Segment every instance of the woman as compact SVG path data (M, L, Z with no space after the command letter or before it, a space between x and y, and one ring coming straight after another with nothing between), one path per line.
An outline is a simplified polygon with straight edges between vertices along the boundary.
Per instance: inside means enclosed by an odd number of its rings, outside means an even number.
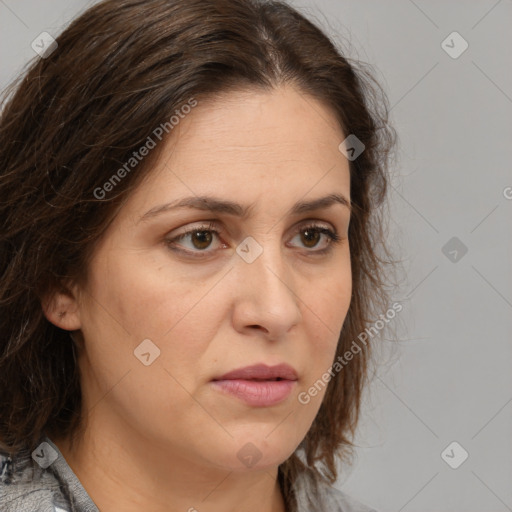
M110 0L95 5L75 21L45 50L5 101L0 128L1 265L0 426L2 510L131 511L365 511L370 509L331 487L337 478L336 459L350 456L371 345L361 334L372 318L389 307L377 244L384 248L380 209L386 194L388 156L396 137L387 123L385 95L377 101L371 76L348 62L318 28L285 3L253 0Z

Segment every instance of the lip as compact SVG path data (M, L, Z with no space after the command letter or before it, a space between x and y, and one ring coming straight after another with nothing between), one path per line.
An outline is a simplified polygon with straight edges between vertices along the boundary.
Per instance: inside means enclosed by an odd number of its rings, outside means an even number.
M279 404L287 398L296 385L298 377L295 369L286 364L281 364L273 366L268 366L264 364L259 364L234 370L212 380L211 384L217 389L222 392L235 397L254 407L267 407Z
M294 368L287 364L284 363L272 366L268 366L264 364L258 364L237 369L229 372L217 378L213 379L214 381L223 380L237 380L235 379L250 380L256 379L263 380L271 380L279 378L283 380L297 380L298 376Z

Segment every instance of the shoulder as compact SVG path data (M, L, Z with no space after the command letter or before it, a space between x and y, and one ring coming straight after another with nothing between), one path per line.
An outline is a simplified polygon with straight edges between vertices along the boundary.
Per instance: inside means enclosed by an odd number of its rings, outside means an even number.
M347 494L324 482L319 482L315 485L310 478L303 476L297 479L295 486L295 492L298 504L298 512L377 512L376 510L358 501Z
M61 487L61 483L52 471L48 471L35 462L29 451L22 451L11 457L0 451L0 500L2 512L71 512L72 509Z

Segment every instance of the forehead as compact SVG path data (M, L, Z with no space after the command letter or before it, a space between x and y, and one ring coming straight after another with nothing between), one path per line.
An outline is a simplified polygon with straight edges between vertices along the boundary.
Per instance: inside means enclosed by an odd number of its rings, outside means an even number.
M172 137L160 143L164 145L159 160L144 185L144 203L175 199L182 195L207 194L243 198L249 202L264 194L281 197L291 194L296 200L314 188L320 193L342 192L349 198L350 178L348 161L338 149L344 135L332 111L315 99L288 85L272 91L250 90L231 92L213 100L199 101L197 106L181 118L171 133Z
M333 112L317 100L290 85L286 85L269 91L254 89L230 92L212 100L200 101L197 107L181 121L177 129L176 137L170 141L170 145L176 147L179 143L184 150L187 144L197 145L195 149L199 152L203 151L203 147L199 142L208 146L206 150L211 150L213 145L218 151L231 151L235 149L239 152L256 153L261 157L269 150L285 155L288 150L299 156L306 156L307 150L323 148L322 150L332 149L335 155L339 144L344 137ZM187 151L188 156L194 156L191 152Z

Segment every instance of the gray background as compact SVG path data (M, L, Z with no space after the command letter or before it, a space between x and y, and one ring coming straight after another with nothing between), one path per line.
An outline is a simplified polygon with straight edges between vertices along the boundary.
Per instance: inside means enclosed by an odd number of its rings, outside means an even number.
M512 67L508 55L512 49L512 0L460 1L295 0L292 4L320 23L335 40L350 46L349 56L371 63L390 100L392 121L400 136L399 157L392 172L390 242L405 263L403 281L395 299L404 306L397 320L399 342L381 341L383 360L366 397L357 440L357 457L351 469L343 468L337 487L383 512L501 512L512 511L512 343L512 283L510 258L512 254L512 198L512 150ZM93 3L80 0L0 0L0 89L4 88L34 54L29 45L44 30L56 36L70 19ZM440 455L455 440L470 454L466 462L452 470ZM458 58L451 58L440 44L455 30L470 44ZM457 461L461 450L448 451L451 461ZM458 238L457 246L443 248L453 236ZM447 39L455 52L462 46ZM461 243L468 249L462 256Z

